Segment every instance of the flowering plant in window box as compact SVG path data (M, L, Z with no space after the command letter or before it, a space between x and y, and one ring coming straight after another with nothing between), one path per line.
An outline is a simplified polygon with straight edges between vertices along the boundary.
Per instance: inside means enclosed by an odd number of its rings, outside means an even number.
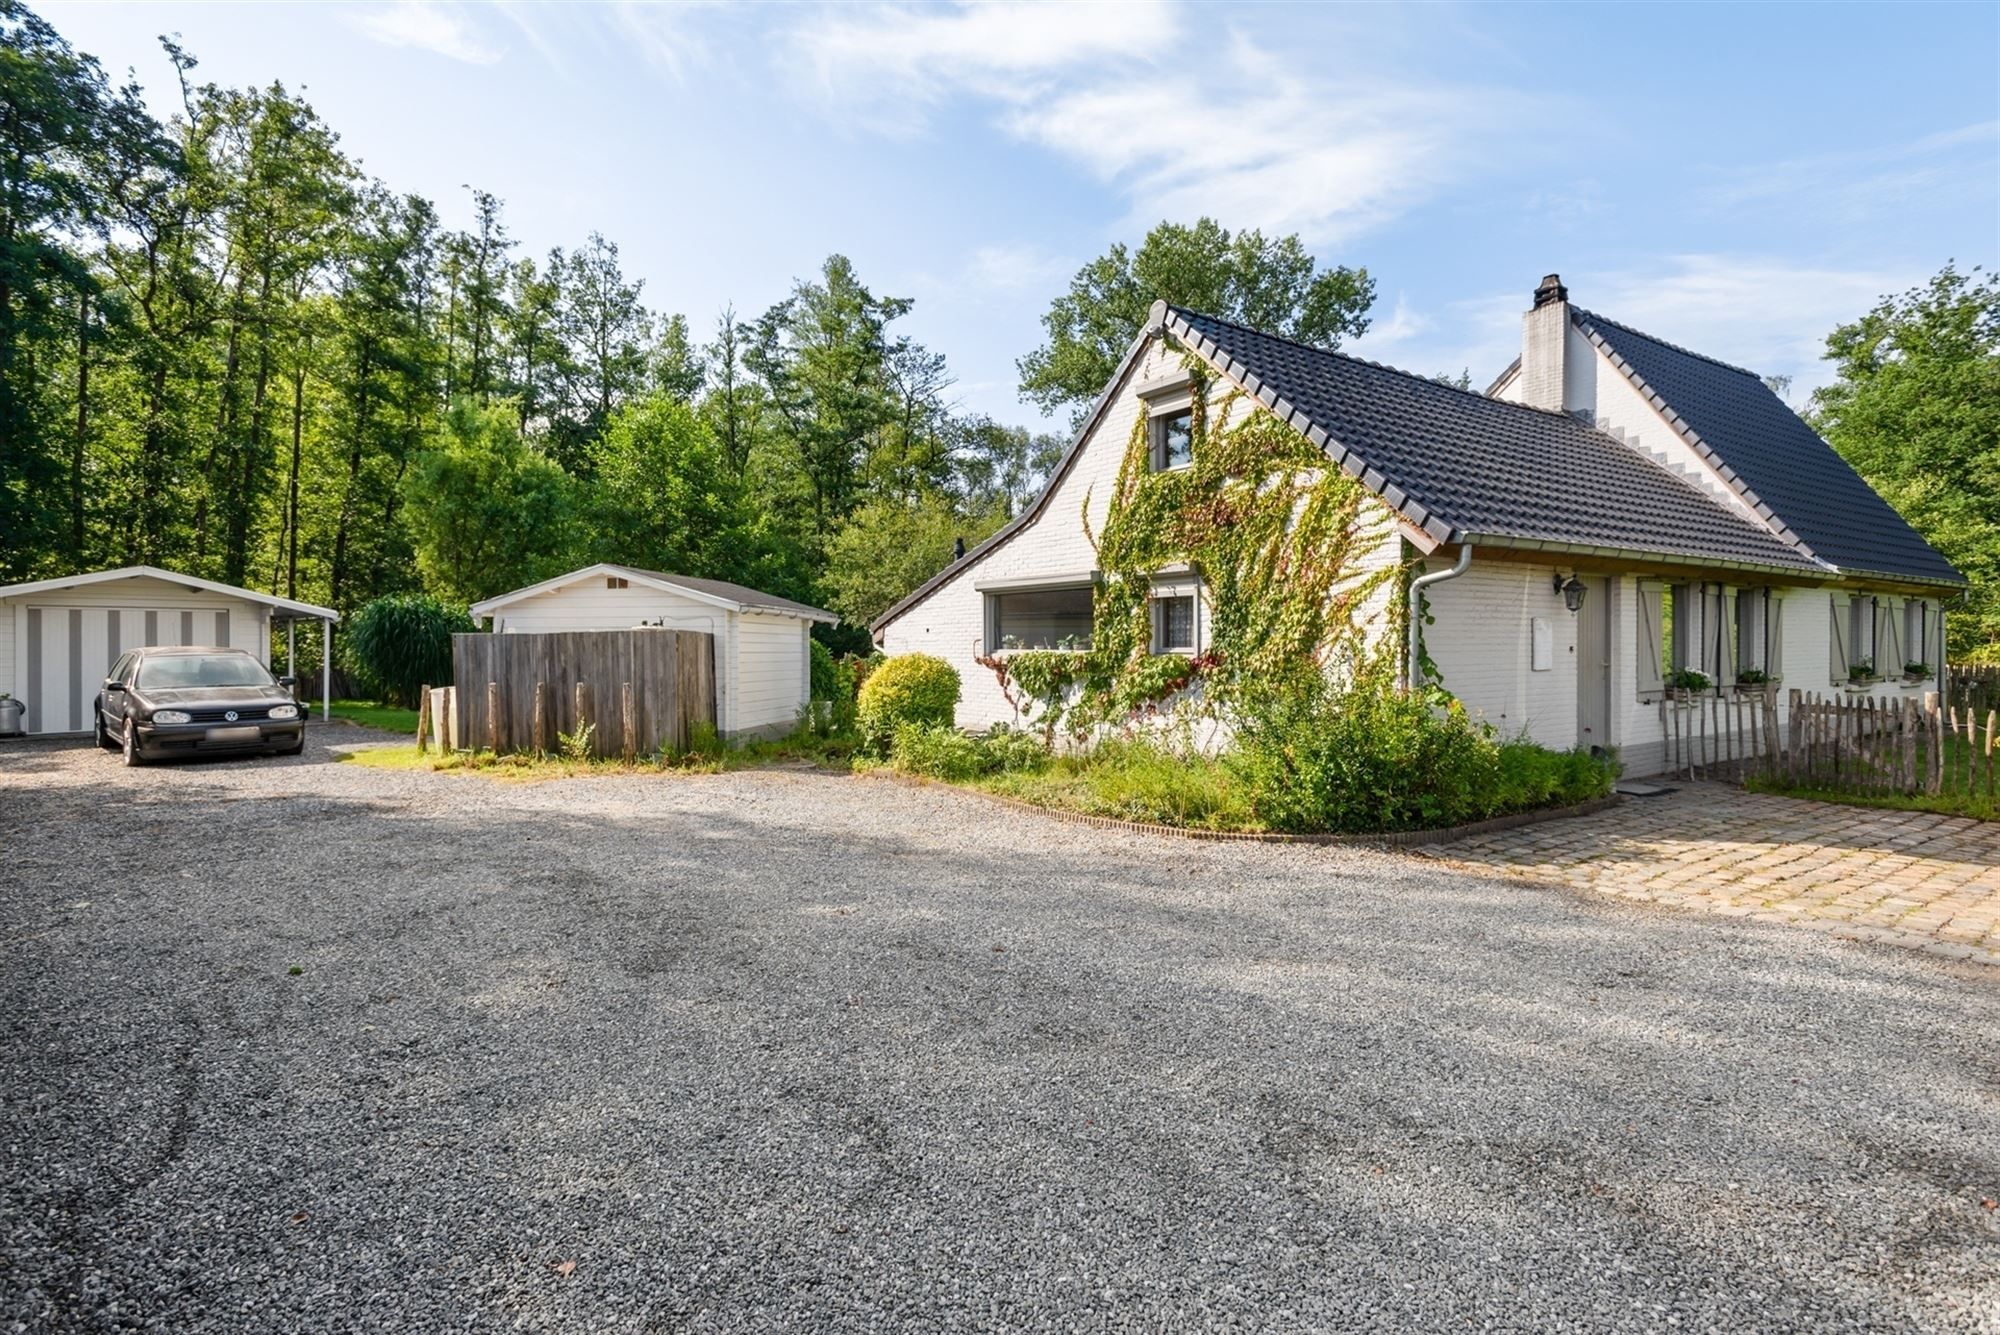
M1690 668L1682 668L1672 673L1666 680L1667 693L1670 699L1685 701L1711 689L1714 684L1713 679L1701 671Z
M1752 667L1739 669L1736 675L1736 684L1740 686L1759 686L1772 683L1774 679L1768 672L1762 669Z
M1864 685L1875 679L1873 660L1861 659L1850 664L1848 675L1849 685Z
M1932 674L1932 669L1929 664L1919 661L1905 662L1904 669L1905 681L1911 683L1919 683L1929 678Z

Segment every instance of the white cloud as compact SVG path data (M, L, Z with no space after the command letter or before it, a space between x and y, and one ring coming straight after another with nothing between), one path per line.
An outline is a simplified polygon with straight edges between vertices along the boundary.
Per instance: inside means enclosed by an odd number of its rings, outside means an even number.
M1698 254L1670 257L1663 268L1609 271L1569 281L1573 301L1665 340L1766 375L1791 375L1794 400L1832 379L1831 369L1822 359L1826 335L1838 324L1859 318L1885 294L1906 288L1923 279L1920 273L1883 268L1847 269L1747 256Z
M1045 92L1051 75L1107 61L1128 67L1142 33L1147 45L1169 42L1177 36L1176 15L1159 0L1120 4L1037 5L980 0L943 9L890 4L821 10L792 30L785 44L792 59L811 68L817 93L827 102L882 129L918 129L929 106L962 92L1011 103Z
M1994 199L1992 166L1996 145L2000 143L2000 121L1984 121L1900 143L1809 155L1730 171L1700 193L1699 200L1713 211L1731 214L1754 208L1770 208L1792 218L1805 211L1854 223L1868 217L1920 206L1936 208Z
M423 50L465 63L488 64L500 60L500 52L482 42L458 6L425 0L399 0L392 5L367 10L351 16L349 21L361 32L384 45Z
M640 55L646 62L677 80L683 79L689 62L707 55L707 46L695 30L695 17L712 5L691 2L668 5L646 4L623 0L610 6L605 15L615 37Z
M1825 336L1838 324L1858 318L1883 295L1918 284L1924 275L1888 268L1853 269L1734 254L1693 254L1667 257L1657 263L1613 269L1564 271L1572 302L1655 337L1763 375L1790 375L1789 401L1801 405L1812 390L1832 380L1832 368L1822 360ZM1416 310L1400 295L1389 316L1344 350L1422 375L1470 371L1474 388L1482 389L1520 352L1521 316L1531 302L1528 285L1517 290L1450 302L1434 313Z
M1066 279L1074 271L1074 265L1034 246L1022 244L998 244L978 247L974 252L962 278L966 285L983 290L1007 292L1028 289L1037 291L1052 287Z
M830 109L891 134L917 132L937 106L954 97L987 103L1007 133L1064 157L1123 192L1132 206L1126 230L1209 214L1226 224L1300 233L1312 243L1334 242L1393 218L1448 182L1480 168L1495 138L1529 136L1542 116L1527 95L1354 72L1367 66L1358 61L1333 74L1301 69L1230 29L1185 34L1178 10L1164 6L1022 7L985 3L939 11L880 6L863 12L823 11L790 34L792 57L814 70L814 87Z

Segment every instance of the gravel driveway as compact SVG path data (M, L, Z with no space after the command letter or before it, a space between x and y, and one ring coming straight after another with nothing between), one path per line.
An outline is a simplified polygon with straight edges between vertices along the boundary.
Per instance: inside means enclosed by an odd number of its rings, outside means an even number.
M367 735L324 728L302 758L128 770L88 748L0 747L0 1329L949 1328L2000 1329L2000 990L1991 971L1775 927L1656 912L1367 851L1174 842L1049 823L948 791L801 772L523 784L332 765L327 745Z

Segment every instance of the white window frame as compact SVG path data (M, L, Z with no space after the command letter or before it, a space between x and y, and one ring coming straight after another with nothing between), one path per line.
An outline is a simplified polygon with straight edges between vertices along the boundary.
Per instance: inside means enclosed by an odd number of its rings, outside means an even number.
M1200 580L1192 574L1170 574L1155 577L1149 591L1149 652L1155 655L1172 653L1193 657L1202 651L1205 631L1202 589ZM1165 603L1178 599L1188 599L1190 603L1189 643L1185 645L1169 645L1165 643Z

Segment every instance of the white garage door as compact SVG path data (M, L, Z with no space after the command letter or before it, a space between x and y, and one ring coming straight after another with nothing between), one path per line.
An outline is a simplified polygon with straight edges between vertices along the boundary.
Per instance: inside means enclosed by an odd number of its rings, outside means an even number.
M130 607L31 605L26 608L25 677L20 692L27 704L26 730L31 734L90 731L92 703L104 678L119 656L130 649L160 645L229 645L230 612L216 608Z

